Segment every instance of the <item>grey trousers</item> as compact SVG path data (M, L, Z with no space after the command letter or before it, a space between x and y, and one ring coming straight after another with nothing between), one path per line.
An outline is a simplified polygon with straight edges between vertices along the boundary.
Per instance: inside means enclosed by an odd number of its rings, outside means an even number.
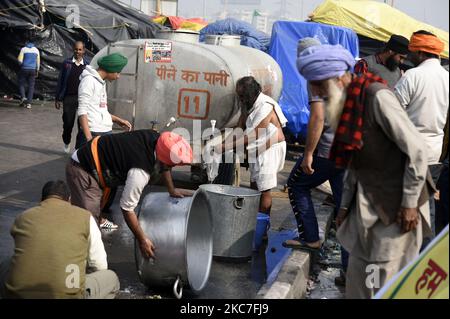
M115 272L108 270L102 270L87 274L86 273L85 290L85 299L114 299L116 295L120 288L119 280Z

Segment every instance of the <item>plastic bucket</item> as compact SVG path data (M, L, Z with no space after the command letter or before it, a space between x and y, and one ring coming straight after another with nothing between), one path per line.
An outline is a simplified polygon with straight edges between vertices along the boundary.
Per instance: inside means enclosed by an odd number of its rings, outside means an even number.
M265 232L266 233L270 226L270 216L266 214L262 213L258 213L257 216L257 220L254 238L253 245L253 250L257 252L262 244L262 243Z

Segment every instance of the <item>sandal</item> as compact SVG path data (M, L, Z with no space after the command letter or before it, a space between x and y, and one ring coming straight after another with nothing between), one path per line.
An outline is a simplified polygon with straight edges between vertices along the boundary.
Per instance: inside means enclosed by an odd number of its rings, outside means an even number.
M107 219L105 219L105 220L101 225L100 223L100 228L103 229L117 229L120 227Z
M290 239L292 240L287 240L282 243L282 246L286 248L290 248L295 249L302 250L310 252L318 252L320 251L320 247L316 248L309 246L305 243L304 243L297 239Z

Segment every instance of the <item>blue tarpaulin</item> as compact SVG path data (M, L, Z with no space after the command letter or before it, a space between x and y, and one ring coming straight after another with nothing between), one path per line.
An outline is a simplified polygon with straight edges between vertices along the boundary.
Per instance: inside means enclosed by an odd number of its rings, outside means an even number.
M296 67L297 49L298 41L303 38L308 37L312 37L318 40L323 44L340 44L350 51L355 58L359 55L358 39L356 33L350 29L310 22L277 21L273 26L269 53L277 62L280 66L283 74L283 87L281 96L279 102L284 114L288 120L288 131L297 137L305 137L309 118L309 107L306 80L300 75Z
M221 35L225 34L234 35L241 35L241 45L251 47L262 51L267 52L270 42L270 37L263 32L259 31L253 26L249 23L231 18L220 20L210 24L204 28L200 32L200 41L204 43L206 35Z

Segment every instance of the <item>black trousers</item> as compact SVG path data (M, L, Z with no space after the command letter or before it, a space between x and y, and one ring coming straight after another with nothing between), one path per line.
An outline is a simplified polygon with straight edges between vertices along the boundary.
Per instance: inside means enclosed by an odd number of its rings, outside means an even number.
M62 117L63 121L63 131L62 138L65 144L70 144L71 140L72 131L74 126L75 121L77 112L78 104L78 95L72 95L64 97L63 106L63 113ZM78 130L80 130L79 120L77 121Z

